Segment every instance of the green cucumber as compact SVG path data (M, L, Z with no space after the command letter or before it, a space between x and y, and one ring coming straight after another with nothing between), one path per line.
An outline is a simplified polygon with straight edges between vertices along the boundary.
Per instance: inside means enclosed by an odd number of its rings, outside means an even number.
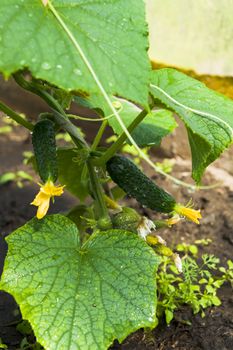
M97 227L101 230L108 230L112 228L112 223L110 218L108 217L103 217L99 219L98 219L97 223Z
M118 229L122 229L134 232L137 232L137 228L140 222L141 218L141 217L134 209L127 207L123 207L121 212L120 212L116 214L112 217L112 223L114 228Z
M43 182L50 180L54 182L57 180L58 174L58 170L57 155L55 135L54 123L47 119L43 119L37 123L34 127L32 137L33 148L34 150L37 167L38 172Z
M153 210L160 212L169 213L173 211L176 203L175 199L167 192L158 186L141 171L132 161L125 157L116 155L111 158L106 164L106 168L109 174L113 181L129 195L133 197L142 205Z

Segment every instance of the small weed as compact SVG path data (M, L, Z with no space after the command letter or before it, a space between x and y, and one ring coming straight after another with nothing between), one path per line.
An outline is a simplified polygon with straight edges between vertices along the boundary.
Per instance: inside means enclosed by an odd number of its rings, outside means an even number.
M20 189L21 188L24 186L24 182L27 181L32 181L33 179L27 172L20 170L21 171L11 172L7 172L1 175L0 176L0 185L3 185L9 182L14 181L17 185Z
M227 263L228 268L223 267L219 267L219 259L213 255L203 254L200 259L197 257L198 250L197 246L192 244L179 244L176 249L185 254L182 260L183 270L183 275L179 274L173 262L167 257L163 257L162 260L157 277L158 299L158 317L164 316L168 325L174 317L174 312L179 309L182 305L189 305L194 313L195 314L199 312L203 318L205 315L204 309L210 306L219 306L221 302L217 295L217 290L226 282L230 282L232 285L233 277L233 262L229 260ZM220 271L222 275L218 275Z

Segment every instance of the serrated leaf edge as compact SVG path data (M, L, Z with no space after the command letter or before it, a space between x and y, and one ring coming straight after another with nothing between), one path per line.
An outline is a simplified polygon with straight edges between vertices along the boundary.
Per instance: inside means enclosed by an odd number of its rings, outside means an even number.
M130 334L136 331L141 328L147 328L152 329L156 327L158 323L156 312L156 307L155 305L154 310L153 318L148 319L146 323L144 320L141 324L139 323L135 327L131 328L130 333L126 330L122 336L117 338L114 335L111 340L107 340L105 344L105 348L101 349L102 350L108 349L113 343L117 339L120 343ZM24 316L25 315L24 308L20 307L20 298L18 298L16 293L9 288L3 283L1 278L0 280L0 290L4 291L11 294L14 298L17 304L19 305L23 320L28 318ZM34 324L34 321L28 321L31 325L37 340L46 350L50 350L46 343L41 336L37 335L37 331L38 325ZM89 244L98 236L99 232L97 232L90 236L90 237L79 249L80 253L83 249L85 251L86 246ZM5 238L8 244L8 249L7 256L10 255L11 247L14 243L11 242L10 239L12 235L17 234L17 229L11 233L9 237ZM112 229L111 231L122 233L129 235L129 236L134 235L132 232L126 230ZM160 261L159 257L157 255L158 261L158 265L154 265L154 278L156 282L156 274ZM146 247L151 249L151 253L155 254L152 248L149 247L142 239ZM4 270L8 268L8 261L4 265ZM70 220L72 224L76 227L76 225ZM102 232L107 234L107 231Z
M183 108L188 111L202 116L206 118L211 120L211 121L215 120L218 124L220 127L222 123L223 124L224 124L230 132L229 135L232 143L233 141L233 128L226 122L217 116L207 112L202 111L188 107L188 106L181 103L174 98L161 88L154 84L150 84L151 87L159 91L171 101L178 106ZM225 128L224 131L226 131Z

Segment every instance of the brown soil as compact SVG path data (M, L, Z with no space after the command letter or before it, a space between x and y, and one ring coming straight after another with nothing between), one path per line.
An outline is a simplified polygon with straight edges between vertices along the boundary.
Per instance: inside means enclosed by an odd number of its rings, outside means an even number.
M223 265L232 257L233 238L232 234L233 220L233 165L232 161L233 151L232 149L223 154L220 160L214 163L206 173L203 184L212 184L221 180L223 184L216 188L206 191L199 191L191 194L184 188L176 186L169 181L153 174L154 178L176 197L177 201L185 203L192 197L195 204L202 210L203 218L199 226L186 221L172 230L165 230L160 233L171 245L182 241L189 243L201 238L211 238L213 242L210 246L204 247L202 251L214 254L220 258ZM138 349L169 350L233 350L233 325L232 312L233 300L231 287L226 284L221 289L218 294L223 304L219 307L209 308L206 313L206 317L202 318L198 315L194 316L188 307L184 306L176 315L170 326L161 324L149 335L140 330L127 338L121 345L115 342L111 349L134 350ZM28 183L20 190L13 182L0 187L0 275L7 248L4 237L15 229L23 224L34 215L35 209L29 205L37 190L37 186ZM155 160L160 162L164 157L176 159L173 171L173 175L185 181L190 181L190 158L185 129L181 126L174 134L166 138L161 147L153 151ZM7 171L22 169L22 151L30 149L30 135L17 126L10 134L0 135L0 174ZM19 310L12 297L6 293L0 292L0 337L10 350L19 349L19 345L23 336L15 329L20 316ZM50 212L66 211L77 201L67 194L57 200ZM34 116L45 109L44 105L40 106L36 100L25 108ZM21 100L18 96L17 101L11 100L11 106L20 109ZM188 320L193 323L189 327L183 320ZM155 215L141 208L145 213L155 217ZM151 169L147 169L147 174L152 175ZM132 200L131 205L137 206ZM5 96L4 90L0 91ZM6 102L10 103L6 97ZM90 130L89 135L93 134Z

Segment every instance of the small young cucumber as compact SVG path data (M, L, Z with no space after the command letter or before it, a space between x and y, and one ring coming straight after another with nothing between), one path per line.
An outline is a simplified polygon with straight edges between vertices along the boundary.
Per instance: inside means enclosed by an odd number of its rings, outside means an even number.
M57 156L55 135L54 124L53 122L47 119L45 119L38 122L34 127L32 136L32 140L38 172L43 182L50 180L54 182L57 180L58 175L58 171Z
M114 228L119 229L123 229L128 231L137 232L137 228L140 222L141 218L141 217L134 209L127 207L123 207L121 212L120 212L116 214L112 217L112 223Z
M158 186L143 173L141 171L132 161L125 157L116 155L111 158L106 164L106 168L109 174L113 181L129 195L133 197L141 204L146 207L159 212L169 213L173 211L176 203L175 199L168 193L160 187Z
M112 223L110 218L108 217L104 217L100 218L97 222L97 227L101 230L108 230L112 228Z

